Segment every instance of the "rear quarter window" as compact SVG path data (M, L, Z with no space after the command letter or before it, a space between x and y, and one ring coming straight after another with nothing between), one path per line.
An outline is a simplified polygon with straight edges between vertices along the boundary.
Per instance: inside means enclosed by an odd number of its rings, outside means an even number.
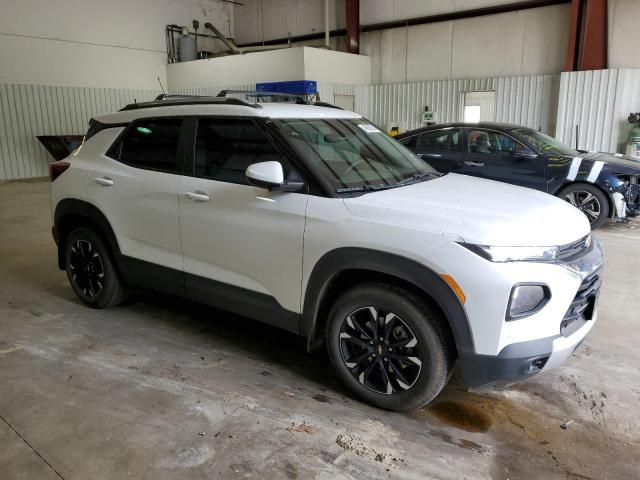
M147 119L138 121L128 127L123 134L106 154L112 158L133 167L150 170L174 173L179 171L178 150L182 125L182 118L163 118L161 119Z

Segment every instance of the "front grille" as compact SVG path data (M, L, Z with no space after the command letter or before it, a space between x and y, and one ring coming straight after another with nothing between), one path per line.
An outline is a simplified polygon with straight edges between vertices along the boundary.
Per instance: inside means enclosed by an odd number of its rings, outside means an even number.
M570 306L560 325L560 333L566 338L577 330L588 321L592 319L602 282L600 276L597 272L584 279L580 287L577 294Z
M561 323L561 334L566 337L578 330L582 325L593 318L596 302L600 287L602 282L597 272L584 280L580 287L576 296L570 306Z
M565 261L571 260L575 258L587 250L591 245L592 240L589 234L579 240L559 247L558 256L559 259Z

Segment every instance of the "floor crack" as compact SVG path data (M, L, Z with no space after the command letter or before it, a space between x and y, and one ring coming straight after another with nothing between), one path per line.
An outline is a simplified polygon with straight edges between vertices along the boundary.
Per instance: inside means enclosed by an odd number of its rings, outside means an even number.
M52 471L61 479L65 480L63 476L39 453L12 425L0 414L0 419L24 442Z

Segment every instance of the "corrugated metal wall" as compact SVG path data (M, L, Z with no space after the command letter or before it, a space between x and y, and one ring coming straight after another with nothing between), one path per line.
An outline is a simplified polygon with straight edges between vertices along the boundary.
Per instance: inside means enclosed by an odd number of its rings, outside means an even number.
M215 86L195 88L185 89L180 89L170 90L170 94L194 95L209 96L216 96L222 90L230 90L251 91L255 91L256 87L255 83L253 84L234 85L220 86Z
M513 123L529 126L553 134L555 126L559 77L551 75L504 77L479 79L450 80L364 86L356 86L356 110L383 128L395 123L406 129L413 129L421 126L422 112L427 105L431 111L436 112L435 119L439 123L463 121L464 93L471 91L496 91L495 121Z
M114 111L135 100L146 101L155 97L160 92L143 90L108 89L8 84L0 84L0 180L8 180L46 176L48 172L48 164L52 159L49 154L36 138L37 135L61 135L82 134L86 132L89 119L95 115Z
M572 145L576 144L575 125L579 125L578 145L580 149L623 152L628 128L626 118L631 111L640 111L640 68L597 71L564 73L560 76L549 75L489 78L376 85L350 85L319 82L318 88L322 101L333 102L335 94L355 96L355 110L384 128L395 122L407 130L421 126L421 114L425 106L436 112L436 122L462 121L465 91L496 91L495 121L522 124L547 132ZM92 116L116 110L128 103L153 99L160 92L148 90L104 89L26 85L0 84L0 180L46 176L50 156L37 140L36 135L83 134L86 130L88 121ZM171 93L215 95L222 89L255 90L255 84L188 89Z
M569 72L561 74L556 138L579 149L623 153L629 126L627 119L629 113L640 111L640 69L613 69L595 71Z

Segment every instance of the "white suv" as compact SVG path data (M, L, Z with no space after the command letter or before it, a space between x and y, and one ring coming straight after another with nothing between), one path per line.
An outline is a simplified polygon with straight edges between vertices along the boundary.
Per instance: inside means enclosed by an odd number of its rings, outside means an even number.
M469 386L512 382L549 369L566 360L594 325L603 254L583 214L564 201L536 191L456 174L441 175L361 116L333 107L287 104L254 104L231 98L170 98L142 104L131 104L119 112L94 118L82 146L64 161L52 164L52 211L60 268L66 270L72 287L83 303L99 309L122 302L133 285L182 296L271 324L306 337L309 349L325 344L338 377L358 396L379 407L394 410L414 409L431 401L449 380L455 360L460 364L463 382Z

